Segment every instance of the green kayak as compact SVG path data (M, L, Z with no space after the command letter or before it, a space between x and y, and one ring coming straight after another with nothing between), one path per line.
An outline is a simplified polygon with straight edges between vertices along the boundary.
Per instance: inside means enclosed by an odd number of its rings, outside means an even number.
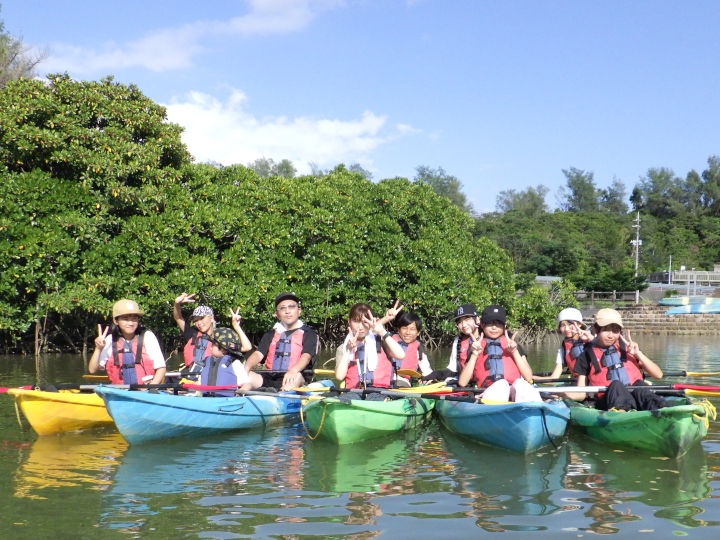
M342 445L385 436L417 425L430 415L435 404L434 400L415 398L396 399L388 401L375 401L357 400L347 401L336 398L324 398L326 399L310 402L302 411L307 424L308 434L313 438L320 437Z
M670 457L680 457L707 434L709 418L715 419L715 408L706 400L696 401L690 398L680 397L667 397L667 401L672 406L656 411L644 411L612 412L597 410L571 400L565 400L571 411L571 425L592 439L615 446L639 450Z

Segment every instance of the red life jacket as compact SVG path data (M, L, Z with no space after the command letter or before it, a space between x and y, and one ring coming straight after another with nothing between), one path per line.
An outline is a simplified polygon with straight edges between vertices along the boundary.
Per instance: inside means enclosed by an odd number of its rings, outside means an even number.
M588 343L585 348L585 355L590 367L590 372L588 376L588 386L608 386L610 382L608 375L608 369L602 361L603 355L603 350ZM625 346L622 342L616 343L622 363L622 367L627 373L631 385L640 380L643 380L643 374L634 356L628 355ZM601 398L604 393L598 393L597 396Z
M463 336L458 336L456 348L457 368L458 373L462 372L465 365L470 354L470 349L472 345L471 340L476 341L470 336L463 334Z
M265 362L267 370L287 370L294 366L301 358L303 350L303 341L304 331L302 326L301 328L280 333L276 330L268 350Z
M145 384L142 377L155 375L154 362L148 354L143 344L144 330L130 342L132 351L135 357L135 361L134 368L136 372L137 384ZM123 371L121 354L118 353L118 342L113 339L113 343L111 351L105 366L107 374L110 379L111 384L124 384L122 373ZM140 344L142 354L138 354L138 344ZM123 339L123 345L125 342L124 337L119 339Z
M397 369L405 369L417 371L424 352L424 344L419 340L418 339L407 345L405 351L405 356L400 365L397 366L397 362L391 359L396 365ZM393 334L392 337L398 343L402 340L398 334Z
M497 380L504 379L511 384L517 379L522 377L511 353L507 351L507 340L505 336L500 336L500 345L502 348L502 358L503 372L502 377L492 378L489 367L486 363L488 359L487 346L487 340L483 337L481 344L483 348L483 352L478 357L475 365L474 374L475 381L479 387L488 386Z
M207 334L203 333L198 330L195 336L187 341L184 347L184 355L185 365L189 367L193 363L194 359L195 349L199 342L202 337L208 338ZM204 354L203 359L211 355L211 344L212 343L208 342Z
M571 350L573 346L573 339L565 339L563 342L564 352L565 350L564 357L565 362L572 376L578 376L574 371L576 360L571 354Z
M388 359L384 351L381 346L380 337L376 337L378 363L376 368L373 372L373 380L371 386L378 387L389 387L391 382L393 370L392 364ZM358 364L355 358L356 349L354 350L352 359L349 361L347 374L345 378L345 384L346 388L357 388L361 385L358 370Z

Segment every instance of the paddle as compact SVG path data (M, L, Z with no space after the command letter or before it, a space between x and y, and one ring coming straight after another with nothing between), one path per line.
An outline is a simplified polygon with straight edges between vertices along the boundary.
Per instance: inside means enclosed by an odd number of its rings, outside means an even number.
M334 370L320 369L314 369L316 370L309 369L302 372L305 375L311 375L315 374L324 375L334 375ZM180 377L188 375L199 375L201 372L187 372L178 371L174 372L169 372L164 376L167 378L176 377ZM82 375L84 379L92 380L98 382L106 382L110 379L105 375ZM264 370L253 371L260 374L273 375L277 375L284 374L288 371Z
M400 369L396 371L397 375L403 377L420 378L422 375L418 372L414 370L408 369Z
M398 390L389 390L377 388L359 389L352 389L332 387L319 389L309 388L303 388L302 391L334 391L340 393L357 393L361 395L378 394L390 397L417 398L452 401L456 401L474 403L474 398L444 394L403 392Z
M625 386L629 391L633 391L641 389L647 389L667 395L688 395L711 396L716 397L720 396L720 387L709 387L685 385L654 385L650 386ZM608 386L559 386L557 387L545 387L537 389L542 393L547 393L552 394L559 393L574 392L595 393L607 391ZM481 394L487 389L483 388L456 388L456 392L464 392Z
M720 372L706 373L695 372L681 371L663 371L663 377L701 377L720 376Z

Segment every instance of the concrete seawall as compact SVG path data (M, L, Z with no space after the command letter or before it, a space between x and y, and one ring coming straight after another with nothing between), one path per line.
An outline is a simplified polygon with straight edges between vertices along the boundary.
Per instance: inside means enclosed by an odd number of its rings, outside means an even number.
M654 305L635 305L623 307L617 306L617 311L621 314L625 328L633 332L660 335L720 335L720 314L698 314L664 315L670 307L653 304ZM596 315L583 312L586 324L593 324Z

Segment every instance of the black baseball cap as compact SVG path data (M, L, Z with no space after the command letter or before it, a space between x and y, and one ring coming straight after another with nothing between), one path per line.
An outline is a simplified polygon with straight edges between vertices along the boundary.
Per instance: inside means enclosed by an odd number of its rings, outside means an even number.
M472 316L477 317L477 310L474 304L465 304L460 306L455 310L454 315L454 320L458 320L456 319L467 316Z
M507 318L506 310L502 306L496 305L491 305L486 307L485 307L482 313L481 318L481 323L489 323L493 321L499 321L506 324L506 316Z
M289 292L285 292L280 294L275 298L275 306L276 308L281 301L288 299L293 300L299 304L300 304L300 299L294 294Z

